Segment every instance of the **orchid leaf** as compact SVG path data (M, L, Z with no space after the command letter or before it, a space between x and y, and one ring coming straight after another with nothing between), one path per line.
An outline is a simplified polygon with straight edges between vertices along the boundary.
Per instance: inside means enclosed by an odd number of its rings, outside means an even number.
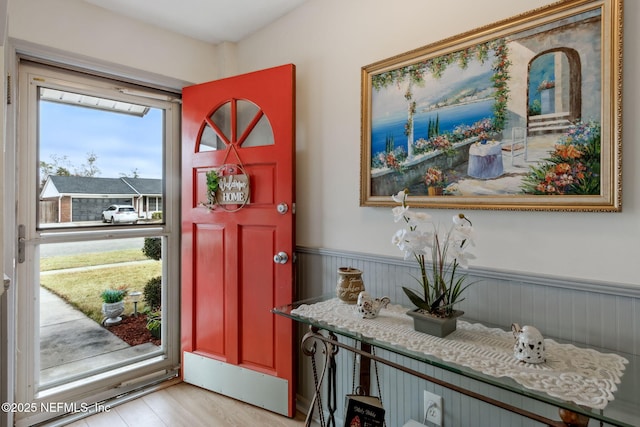
M412 303L417 307L421 309L423 309L427 311L430 311L430 306L424 301L422 297L418 295L412 290L408 288L404 287L402 287L403 290Z

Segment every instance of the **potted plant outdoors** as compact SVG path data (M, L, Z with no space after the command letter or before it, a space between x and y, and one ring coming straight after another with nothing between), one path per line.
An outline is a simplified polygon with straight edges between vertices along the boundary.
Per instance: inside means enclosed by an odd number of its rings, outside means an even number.
M108 326L118 325L122 320L120 316L124 310L124 299L127 293L126 289L106 289L100 294L103 301L102 312L105 316L105 320L103 320L103 325Z
M419 292L403 286L403 290L409 299L417 308L406 313L414 318L414 328L418 331L441 337L448 335L456 329L457 319L464 312L454 309L454 305L464 300L462 294L470 284L465 285L466 276L457 274L458 267L467 268L469 259L475 258L465 250L473 241L473 229L471 221L462 213L453 216L453 226L444 233L431 220L431 216L423 212L410 210L406 202L408 191L404 190L393 196L393 200L401 204L393 209L395 222L404 221L407 225L396 232L391 241L405 254L405 259L415 259L419 266L420 276L415 278L420 286ZM422 229L426 224L430 228L426 230Z
M437 167L430 167L425 174L424 181L427 187L428 195L432 196L443 195L443 190L446 185L445 175L442 170Z

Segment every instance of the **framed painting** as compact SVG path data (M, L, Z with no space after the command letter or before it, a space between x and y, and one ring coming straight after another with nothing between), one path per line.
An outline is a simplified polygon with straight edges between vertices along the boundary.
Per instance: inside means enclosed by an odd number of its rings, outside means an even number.
M404 189L409 191L408 201L411 206L445 208L582 211L621 211L622 123L622 0L572 0L559 2L362 67L361 206L393 206L391 196Z

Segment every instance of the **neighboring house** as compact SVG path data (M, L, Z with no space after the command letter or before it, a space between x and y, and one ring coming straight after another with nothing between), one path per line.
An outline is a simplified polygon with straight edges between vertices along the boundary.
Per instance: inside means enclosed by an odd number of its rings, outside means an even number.
M81 221L100 221L102 212L111 204L120 204L133 205L141 218L150 218L154 212L162 211L162 179L132 178L104 178L73 176L56 176L50 175L47 179L40 194L40 223L59 223Z

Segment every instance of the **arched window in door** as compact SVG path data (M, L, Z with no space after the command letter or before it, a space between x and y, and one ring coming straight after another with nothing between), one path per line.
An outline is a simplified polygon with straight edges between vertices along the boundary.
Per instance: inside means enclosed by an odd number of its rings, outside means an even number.
M198 152L226 149L228 144L237 143L244 148L261 146L274 144L274 138L271 124L260 108L250 101L239 99L234 99L223 104L212 113L204 123L198 147Z

